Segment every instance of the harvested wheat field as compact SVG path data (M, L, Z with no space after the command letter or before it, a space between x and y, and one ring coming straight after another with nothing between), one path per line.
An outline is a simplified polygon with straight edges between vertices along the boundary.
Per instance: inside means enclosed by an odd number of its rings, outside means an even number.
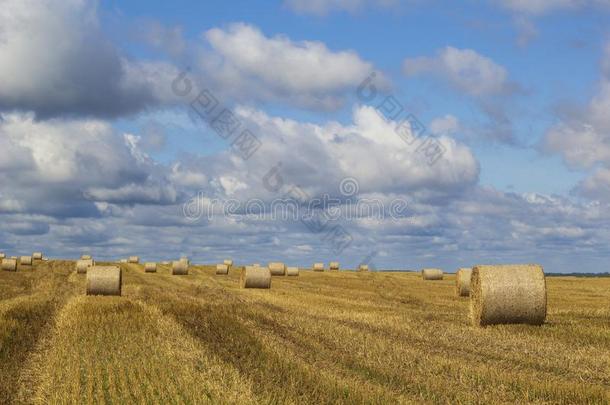
M215 266L191 266L187 275L174 277L170 265L159 265L155 274L145 274L144 264L97 264L121 266L122 274L122 296L86 296L86 274L77 274L74 262L49 261L21 267L16 272L0 271L0 403L346 403L607 403L610 399L610 278L547 277L548 313L544 326L512 325L473 327L469 317L469 298L456 296L453 274L433 283L422 280L420 273L332 272L302 271L298 277L274 277L272 289L240 289L240 270L217 278Z

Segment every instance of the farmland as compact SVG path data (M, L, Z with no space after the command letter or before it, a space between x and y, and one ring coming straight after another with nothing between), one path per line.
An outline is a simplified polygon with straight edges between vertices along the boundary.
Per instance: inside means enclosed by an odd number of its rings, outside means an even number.
M85 296L85 275L75 273L73 261L48 261L0 274L0 403L455 403L607 403L610 399L610 278L547 277L548 315L544 326L506 325L476 328L469 321L469 298L456 296L452 274L439 281L423 281L418 273L324 272L301 271L298 277L273 277L271 290L240 290L238 270L231 270L228 276L215 276L216 266L191 266L187 276L172 276L169 266L158 265L157 273L145 273L143 264L124 264L122 297Z

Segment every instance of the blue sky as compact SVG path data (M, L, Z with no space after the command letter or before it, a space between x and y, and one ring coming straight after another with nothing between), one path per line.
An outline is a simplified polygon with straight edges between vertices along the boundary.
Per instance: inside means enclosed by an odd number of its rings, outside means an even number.
M242 262L281 260L300 265L337 258L350 267L370 259L377 268L414 269L432 265L451 269L483 262L538 261L553 271L603 271L610 254L607 207L610 202L610 120L605 113L610 106L610 4L605 0L501 0L450 2L438 0L308 0L207 2L9 0L0 16L0 148L8 151L0 160L0 217L5 225L0 231L0 252L46 249L50 255L69 257L88 250L101 258L116 258L135 252L155 260L184 254L208 263L230 256ZM408 214L398 217L344 219L333 222L323 232L312 232L299 221L242 217L184 218L185 203L208 208L211 200L260 201L266 207L295 186L310 197L339 196L344 214L354 201L404 202ZM261 141L260 151L246 160L232 146L238 133L223 139L211 127L195 119L190 103L200 90L207 89ZM414 114L445 152L433 165L412 145L405 144L394 132L401 119L385 122L374 110L388 95L396 98L407 112ZM357 88L372 71L377 73L378 98L365 102L357 97ZM172 84L185 68L196 91L182 97L172 91ZM263 180L278 163L283 186L271 191ZM339 226L352 241L339 250L327 232ZM346 197L337 190L345 178L358 182L358 193Z

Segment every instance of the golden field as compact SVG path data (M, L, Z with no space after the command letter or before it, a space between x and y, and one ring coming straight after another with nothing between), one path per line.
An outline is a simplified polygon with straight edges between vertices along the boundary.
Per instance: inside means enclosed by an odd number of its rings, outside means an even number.
M271 290L239 290L239 273L233 269L228 276L215 276L215 266L193 266L187 276L171 276L169 266L159 266L157 273L145 273L143 265L123 264L123 297L85 297L85 275L75 273L73 261L37 262L33 268L20 267L16 273L0 271L0 404L19 403L59 404L70 403L265 403L348 403L449 403L587 403L610 403L610 278L547 277L548 314L545 326L510 325L475 328L469 323L469 298L456 298L451 274L441 281L423 281L416 273L301 272L300 277L274 277Z

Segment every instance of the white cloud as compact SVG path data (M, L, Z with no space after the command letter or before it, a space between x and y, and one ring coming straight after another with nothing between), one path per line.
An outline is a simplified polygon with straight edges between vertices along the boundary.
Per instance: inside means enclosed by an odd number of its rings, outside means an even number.
M34 111L40 117L89 115L94 116L110 117L128 114L171 101L173 98L165 88L176 74L171 66L161 63L131 62L104 36L97 17L96 2L76 0L5 0L0 10L0 110L13 110Z
M558 10L577 8L587 3L594 3L589 0L499 0L499 3L504 7L512 11L525 14L534 15L539 15Z
M505 68L497 64L493 60L470 49L458 49L450 46L439 50L434 57L425 57L407 58L403 65L403 71L407 76L424 75L432 75L444 79L457 89L469 95L476 97L505 93L509 92L511 86L508 80L508 74Z
M202 52L199 60L201 73L204 79L211 79L209 85L214 87L222 94L244 101L254 100L263 101L280 101L303 107L318 109L334 109L343 105L346 95L353 93L357 87L373 70L373 64L362 60L355 51L332 51L324 43L315 41L294 41L284 36L267 37L257 28L250 25L240 23L231 25L226 29L214 28L205 33L204 38L211 49ZM388 83L380 76L379 84Z
M358 12L368 7L375 7L388 8L397 6L400 2L400 0L285 0L284 4L297 13L303 14L326 15L334 11L346 11L352 13Z

